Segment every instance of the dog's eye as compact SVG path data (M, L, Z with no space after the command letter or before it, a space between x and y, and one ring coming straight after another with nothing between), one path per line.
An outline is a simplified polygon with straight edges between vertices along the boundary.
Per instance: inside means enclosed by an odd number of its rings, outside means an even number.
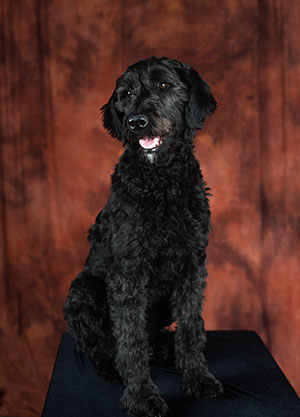
M158 83L158 87L161 89L165 89L169 88L169 84L165 82L162 81Z
M128 97L132 97L133 93L131 90L127 90L127 93L126 93Z

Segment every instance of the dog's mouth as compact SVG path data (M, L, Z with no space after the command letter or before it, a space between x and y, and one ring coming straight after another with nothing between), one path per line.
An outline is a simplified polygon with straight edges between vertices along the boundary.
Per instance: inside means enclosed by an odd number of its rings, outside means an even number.
M146 137L139 139L139 143L143 150L147 152L153 152L157 150L161 145L163 142L162 138L158 136L154 137L150 137L146 136Z

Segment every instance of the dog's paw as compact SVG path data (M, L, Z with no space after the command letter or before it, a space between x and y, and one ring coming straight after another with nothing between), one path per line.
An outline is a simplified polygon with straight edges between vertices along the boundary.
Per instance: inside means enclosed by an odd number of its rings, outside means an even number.
M194 371L185 371L183 378L183 385L182 387L184 391L188 396L192 396L198 398L202 397L207 398L214 398L222 395L224 391L221 382L219 381L210 373L200 374Z
M128 415L136 417L162 417L166 415L168 411L168 406L155 389L148 387L150 388L144 389L146 388L141 389L137 392L125 390L121 401L124 410Z

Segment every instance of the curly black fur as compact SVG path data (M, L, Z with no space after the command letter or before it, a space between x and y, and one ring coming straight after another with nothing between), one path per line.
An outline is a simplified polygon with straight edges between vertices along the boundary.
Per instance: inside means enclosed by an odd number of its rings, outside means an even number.
M203 353L206 339L203 320L201 315L204 289L207 272L205 266L209 229L210 213L206 188L198 163L193 154L193 141L196 129L202 128L205 117L212 114L216 107L216 102L206 82L190 66L175 60L153 57L129 67L117 81L115 91L107 104L102 108L104 125L112 135L123 142L125 150L112 176L111 194L108 203L99 214L89 232L90 252L84 269L72 283L64 310L68 326L80 349L88 354L99 375L110 380L121 378L125 385L122 403L128 414L135 416L164 416L168 408L150 377L149 360L156 348L155 339L158 332L165 326L176 320L178 324L175 342L175 364L183 375L183 388L186 393L197 397L218 395L223 392L220 382L210 373Z

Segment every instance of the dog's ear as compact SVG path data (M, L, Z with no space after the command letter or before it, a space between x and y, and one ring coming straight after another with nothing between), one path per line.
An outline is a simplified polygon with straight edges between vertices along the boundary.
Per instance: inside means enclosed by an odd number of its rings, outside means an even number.
M189 99L185 109L185 114L186 122L187 126L193 129L202 129L206 117L211 116L217 107L217 103L214 97L211 93L210 87L203 78L201 78L197 72L191 68L191 69L185 71L185 82L189 90Z
M207 116L211 116L217 107L217 103L211 92L209 85L206 82L196 71L186 64L179 61L166 58L162 58L163 62L177 72L182 82L186 85L189 92L189 99L186 105L185 112L185 119L187 126L193 129L202 129L203 127L204 121Z
M124 139L121 121L117 114L117 112L115 106L116 97L114 92L112 96L109 100L107 104L106 104L100 109L102 113L103 126L107 129L112 137L116 137L118 140L122 141L122 142L124 146Z

